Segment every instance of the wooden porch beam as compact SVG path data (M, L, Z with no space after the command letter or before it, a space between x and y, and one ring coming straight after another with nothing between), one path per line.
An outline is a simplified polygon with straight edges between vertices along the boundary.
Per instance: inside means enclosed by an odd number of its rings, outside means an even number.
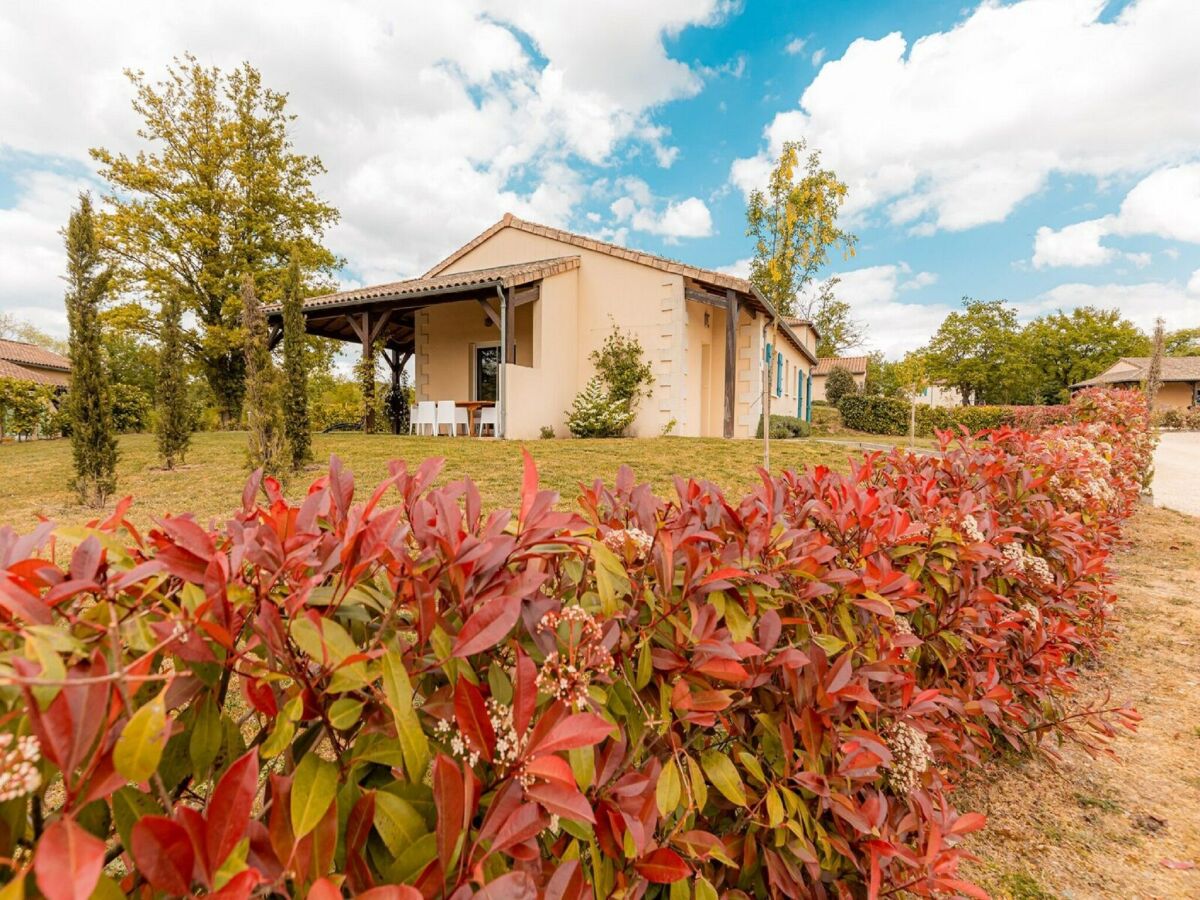
M274 325L270 327L268 342L268 347L271 351L279 344L283 337L283 329L281 325Z
M739 313L739 307L736 290L728 289L726 295L725 361L724 374L724 405L723 436L728 439L734 437L735 400L737 355L737 328Z
M705 304L720 309L725 309L727 305L727 298L710 292L694 288L684 288L685 299Z
M385 309L371 325L367 332L369 336L369 343L374 344L389 321L392 315L393 310L389 309Z
M516 350L515 317L514 289L510 287L507 292L507 303L505 309L506 320L505 325L505 345L503 356L505 363L515 363Z
M510 305L518 307L534 301L540 299L540 285L536 284L531 287L521 289L514 294L510 293L511 300Z
M498 328L500 325L500 318L498 313L493 309L491 305L482 298L476 297L476 301L483 309L492 325Z

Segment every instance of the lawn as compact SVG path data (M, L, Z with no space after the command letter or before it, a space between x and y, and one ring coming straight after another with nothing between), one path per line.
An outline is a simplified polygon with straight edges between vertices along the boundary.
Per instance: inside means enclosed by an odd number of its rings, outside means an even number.
M386 476L388 461L399 458L413 464L432 455L446 458L441 482L469 477L477 483L487 506L511 506L517 499L521 477L521 449L527 447L537 462L543 485L561 492L564 505L573 502L578 484L600 478L611 482L622 463L631 466L640 480L649 480L660 493L670 492L674 475L705 477L733 490L742 490L755 483L762 452L761 442L669 437L654 439L510 441L348 434L316 435L313 449L320 464L292 479L288 494L297 495L321 472L331 454L337 454L356 477L358 485L373 485ZM131 519L140 526L164 512L194 512L202 521L236 509L246 475L246 434L235 432L197 433L185 467L170 472L159 467L153 436L140 434L121 437L117 495L131 494L136 499ZM42 516L67 524L80 524L96 516L97 512L77 505L68 484L72 476L70 444L65 440L0 445L0 522L27 531ZM859 453L846 447L802 441L778 441L772 443L772 469L797 468L820 463L844 469L848 456Z

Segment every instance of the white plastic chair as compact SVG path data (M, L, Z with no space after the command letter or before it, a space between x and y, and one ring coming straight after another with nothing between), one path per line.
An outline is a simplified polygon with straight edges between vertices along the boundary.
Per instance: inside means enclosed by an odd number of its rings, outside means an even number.
M484 407L479 410L478 435L482 438L485 425L491 427L493 436L497 431L497 411L495 407Z
M414 415L410 420L410 433L424 434L425 425L429 427L431 435L436 433L436 404L432 401L419 401Z
M468 408L455 406L455 432L457 433L459 427L463 428L463 432L466 436L470 437L470 420L471 414Z
M440 435L443 427L448 428L450 436L455 436L457 429L457 408L453 400L436 401L436 421L434 433Z

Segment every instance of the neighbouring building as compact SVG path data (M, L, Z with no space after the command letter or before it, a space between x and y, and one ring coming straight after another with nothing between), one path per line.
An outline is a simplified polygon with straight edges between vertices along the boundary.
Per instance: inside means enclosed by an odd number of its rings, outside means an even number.
M66 357L30 343L0 339L0 377L56 388L67 388L70 383L70 362Z
M825 389L828 376L834 368L842 368L850 373L859 392L863 392L866 382L869 358L865 356L853 357L821 357L813 371L813 399L822 401L826 399Z
M928 386L917 399L918 403L934 407L956 407L962 405L962 393L956 388L936 383Z
M1154 403L1155 410L1172 409L1186 409L1200 405L1200 356L1184 357L1164 357L1161 362L1161 386ZM1134 388L1140 387L1146 380L1150 364L1150 357L1123 357L1103 372L1092 378L1070 386L1073 391L1095 386Z
M590 357L615 326L637 337L653 370L652 396L643 401L630 433L637 437L656 436L667 430L685 436L752 437L763 413L764 375L769 375L771 413L810 417L817 334L811 323L781 317L748 280L507 216L458 249L419 278L312 298L304 303L306 329L314 334L383 347L394 381L411 359L416 400L496 403L500 436L533 439L546 426L565 436L565 418L574 398L595 373ZM278 307L266 310L277 341L280 315Z

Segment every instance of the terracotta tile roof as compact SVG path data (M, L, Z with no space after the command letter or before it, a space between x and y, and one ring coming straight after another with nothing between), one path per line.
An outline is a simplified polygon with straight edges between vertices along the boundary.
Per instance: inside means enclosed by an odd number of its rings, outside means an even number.
M59 354L30 343L10 340L0 339L0 359L19 364L66 371L70 371L70 361L65 357Z
M458 288L495 284L505 288L520 286L579 267L579 256L565 256L555 258L442 275L426 276L313 297L305 301L304 309L341 306L376 300L445 292ZM264 312L268 314L280 312L280 305L264 306Z
M70 373L55 369L48 369L28 368L6 359L0 359L0 379L11 379L19 381L26 381L41 385L60 387L68 387L70 382Z
M827 376L835 368L843 368L855 375L866 375L869 357L865 356L855 357L821 357L813 371L813 376Z
M425 277L436 275L504 228L509 227L618 257L708 283L721 288L730 288L748 294L754 292L751 283L746 279L713 270L697 267L661 256L627 248L576 233L519 219L507 212L502 219L435 265L426 273Z
M505 228L512 228L683 276L722 289L732 289L752 297L770 317L775 317L776 313L767 301L747 279L714 270L698 267L657 255L624 247L580 234L523 220L507 213L500 220L442 260L425 273L425 278L434 277ZM807 357L815 363L816 358L802 341L792 331L788 320L780 316L780 323L787 338Z
M1107 384L1136 383L1145 380L1150 364L1150 357L1124 357L1107 370L1092 378L1071 385L1072 389ZM1189 357L1163 357L1161 368L1161 377L1164 382L1200 382L1200 355Z

